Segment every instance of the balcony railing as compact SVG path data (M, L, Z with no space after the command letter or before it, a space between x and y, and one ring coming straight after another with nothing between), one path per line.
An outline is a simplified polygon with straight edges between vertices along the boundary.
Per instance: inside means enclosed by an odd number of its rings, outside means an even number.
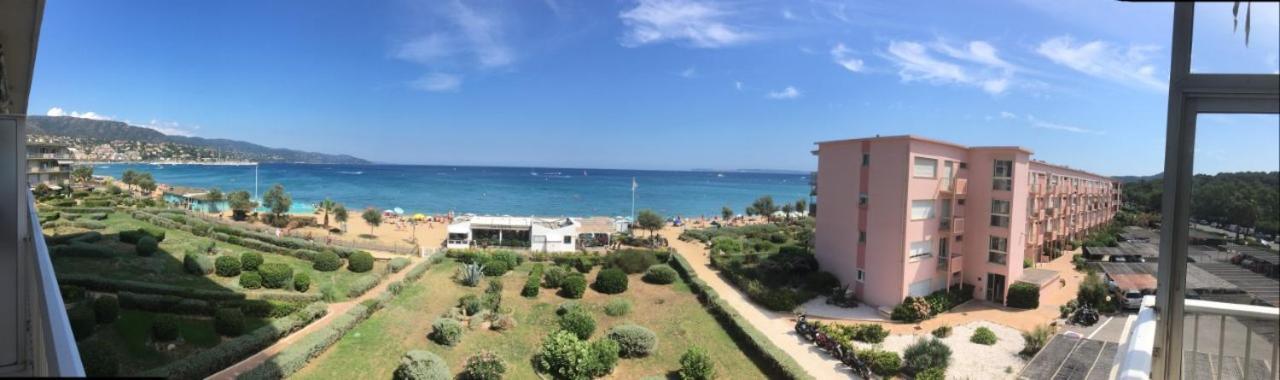
M1189 354L1183 361L1183 379L1257 378L1277 379L1277 355L1280 351L1280 341L1271 335L1272 342L1265 338L1255 338L1254 326L1264 329L1270 328L1273 335L1276 324L1280 323L1280 308L1187 299L1184 305L1184 317L1190 317L1193 326L1185 330L1194 335L1183 342L1190 342L1190 347L1177 347ZM1155 296L1145 296L1138 315L1129 317L1115 361L1117 365L1115 378L1126 380L1150 379L1155 350L1157 315ZM1268 352L1264 346L1270 343L1270 355L1254 355ZM1206 343L1203 348L1200 343L1202 334ZM1254 365L1261 360L1262 365Z
M84 377L84 373L74 336L70 327L63 301L32 197L28 192L27 197L28 216L25 229L28 233L23 239L19 264L23 269L17 282L22 300L18 309L9 309L25 322L27 328L18 339L20 367L0 375L15 376Z
M63 153L31 153L27 155L28 158L39 159L65 159L69 160L74 158L72 155Z

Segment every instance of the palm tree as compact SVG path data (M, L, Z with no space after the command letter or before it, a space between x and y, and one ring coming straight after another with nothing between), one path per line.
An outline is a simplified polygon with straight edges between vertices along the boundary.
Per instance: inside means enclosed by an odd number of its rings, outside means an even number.
M328 198L326 198L318 204L318 210L324 213L323 224L326 229L329 227L329 215L334 209L337 205L337 203Z

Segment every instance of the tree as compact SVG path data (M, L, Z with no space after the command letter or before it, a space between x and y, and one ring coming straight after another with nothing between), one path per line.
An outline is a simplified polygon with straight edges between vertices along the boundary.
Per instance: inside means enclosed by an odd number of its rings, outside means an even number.
M665 224L663 217L659 214L649 209L641 210L637 216L637 224L641 229L649 231L651 236L659 230L663 228Z
M723 206L721 211L721 215L724 220L727 220L732 218L734 214L733 209L727 206Z
M142 178L138 180L137 184L144 193L149 195L155 191L157 187L157 184L154 179L152 179L149 173L143 173L146 174Z
M71 174L71 176L80 182L85 182L92 178L93 170L92 166L79 166L74 168Z
M807 207L807 202L806 200L802 198L803 199L797 199L795 202L794 207L795 211L802 213L806 213L808 208Z
M781 211L786 214L789 219L791 213L795 211L796 211L793 204L787 203L782 206Z
M752 205L747 208L747 215L759 215L769 217L775 212L779 210L777 205L774 202L771 196L766 195L759 198L752 203Z
M344 205L340 204L337 204L334 209L334 216L336 221L343 224L343 230L345 233L345 224L348 219L348 212Z
M121 182L125 183L127 187L131 190L133 186L136 182L138 178L137 176L137 172L131 169L129 169L124 171L121 178Z
M233 218L237 220L243 220L247 214L257 207L257 203L251 200L250 194L246 191L237 191L229 194L227 198L229 207L233 210Z
M373 234L374 228L380 225L382 221L382 215L375 209L371 207L366 208L362 214L362 218L370 225L370 234Z
M334 209L338 204L328 198L326 198L318 204L318 211L320 211L324 214L323 221L323 226L327 229L329 225L329 215Z
M206 199L210 204L210 212L219 212L218 209L217 203L221 202L225 199L224 195L218 188L214 187L209 190L206 195Z
M263 196L263 204L270 209L274 220L279 220L283 215L289 211L292 203L292 199L285 191L283 185L276 183Z

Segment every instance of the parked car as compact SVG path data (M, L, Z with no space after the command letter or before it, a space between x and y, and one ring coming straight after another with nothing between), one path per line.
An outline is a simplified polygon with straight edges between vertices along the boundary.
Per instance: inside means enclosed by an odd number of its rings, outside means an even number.
M1144 294L1140 291L1136 289L1128 289L1119 297L1121 301L1121 306L1125 309L1132 310L1136 310L1141 308L1142 301Z

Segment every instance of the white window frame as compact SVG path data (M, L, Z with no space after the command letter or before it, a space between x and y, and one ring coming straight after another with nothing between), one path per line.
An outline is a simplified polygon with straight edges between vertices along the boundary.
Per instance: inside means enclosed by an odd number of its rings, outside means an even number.
M864 282L865 280L865 272L861 269L857 269L856 276L856 281L859 282Z
M913 158L912 167L912 178L932 179L936 179L938 174L939 160L937 159L919 156ZM922 175L920 172L922 165L927 168L932 161L932 171L926 175Z
M919 200L912 200L911 203L909 212L910 220L915 221L919 221L932 219L935 217L937 209L937 203L935 199L923 199ZM929 202L928 214L922 217L918 217L916 213L916 202Z
M909 243L907 256L909 261L916 261L933 256L934 245L932 239L926 239L924 240L914 241ZM916 252L918 243L919 245L921 242L928 246L926 248L923 252Z

